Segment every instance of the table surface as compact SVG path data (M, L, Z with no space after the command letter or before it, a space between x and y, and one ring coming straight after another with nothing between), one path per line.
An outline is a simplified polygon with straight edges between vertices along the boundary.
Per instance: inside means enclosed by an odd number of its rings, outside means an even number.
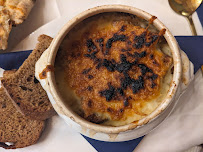
M51 15L56 17L56 19L47 17L48 18L46 22L47 26L40 25L40 27L36 28L32 31L32 30L24 36L24 40L19 42L16 46L5 51L3 53L7 52L25 50L31 50L35 44L33 40L39 35L43 33L53 36L55 35L64 23L75 15L84 10L93 7L97 5L114 3L115 4L124 4L128 5L135 6L157 16L172 32L175 36L182 35L189 37L175 37L184 51L185 49L187 53L189 53L190 60L196 63L195 70L197 70L202 63L203 65L203 56L197 55L198 51L192 52L196 44L202 43L202 37L192 37L192 43L190 38L191 33L187 22L184 18L174 13L169 7L167 1L158 0L154 0L153 3L146 0L139 1L127 0L125 2L117 0L108 1L104 2L100 0L94 2L90 0L83 1L79 0L71 1L66 1L64 4L64 0L58 0L57 5L59 9L58 13ZM69 150L78 152L77 151L83 150L84 151L94 152L96 148L99 151L104 152L124 152L122 151L129 152L134 149L141 139L141 138L134 140L125 142L115 143L106 142L98 141L85 137L88 142L93 145L95 149L91 148L89 144L78 134L77 135L73 133L73 136L78 136L75 140L73 139ZM203 35L202 25L200 24L200 20L203 24L203 7L202 5L193 16L194 21L198 31L199 35ZM12 60L8 61L11 66L12 69L14 64L18 67L24 59L18 58L14 52L9 55L14 57L8 57ZM40 147L43 144L37 144L32 148L32 152L35 152L34 148L37 149L36 146ZM75 143L77 140L80 141L81 147L76 147L78 143ZM22 150L7 150L10 151L18 151L20 152L27 151L27 149ZM31 53L29 52L24 52L24 58ZM61 22L60 26L56 27L56 22ZM42 0L41 3L45 4L47 0ZM189 44L194 44L192 45L187 45L186 49L184 47L186 43ZM167 12L167 16L161 14L164 12ZM16 58L13 64L11 63L15 56ZM3 60L4 57L0 55L0 60ZM55 27L55 31L49 31L54 27ZM14 32L12 32L11 36L15 34L16 28ZM36 5L40 5L39 0ZM35 30L34 34L29 34ZM55 123L53 120L49 124ZM55 150L53 147L50 152ZM24 25L18 28L24 28ZM36 11L36 7L32 12ZM45 152L45 148L44 151L39 150L41 152ZM4 152L5 151L0 149L0 151ZM31 26L33 22L30 21ZM25 24L28 26L29 22ZM10 40L13 41L17 38ZM1 63L0 66L4 67ZM27 46L26 44L32 44ZM203 46L199 47L203 49ZM5 68L9 70L9 67ZM71 134L70 130L68 133ZM5 67L7 65L5 62ZM54 7L56 6L52 4ZM52 125L52 129L54 128ZM54 1L56 0L49 0ZM15 64L18 63L19 65ZM52 9L58 9L54 8Z

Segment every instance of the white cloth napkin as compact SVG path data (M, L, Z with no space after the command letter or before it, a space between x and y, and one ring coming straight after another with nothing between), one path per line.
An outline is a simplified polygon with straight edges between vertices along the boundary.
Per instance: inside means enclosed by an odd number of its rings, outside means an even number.
M144 138L138 146L133 152L181 152L193 146L198 145L203 143L203 75L200 69L195 75L194 80L190 83L188 87L184 93L180 98L176 106L176 107L172 113L160 126L144 137Z

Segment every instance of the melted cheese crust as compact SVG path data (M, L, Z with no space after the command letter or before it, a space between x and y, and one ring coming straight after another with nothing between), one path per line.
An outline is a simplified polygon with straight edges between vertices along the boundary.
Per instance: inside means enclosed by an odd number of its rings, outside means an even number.
M159 49L159 42L162 39L159 33L155 29L152 33L148 28L142 28L143 20L137 17L126 14L114 13L105 13L105 14L94 16L84 21L75 27L66 37L61 46L56 59L56 81L62 96L66 99L71 97L76 100L68 101L75 111L76 112L89 121L96 123L103 123L104 125L119 126L127 124L140 119L148 115L155 110L164 98L169 88L172 77L169 70L172 65L172 58Z

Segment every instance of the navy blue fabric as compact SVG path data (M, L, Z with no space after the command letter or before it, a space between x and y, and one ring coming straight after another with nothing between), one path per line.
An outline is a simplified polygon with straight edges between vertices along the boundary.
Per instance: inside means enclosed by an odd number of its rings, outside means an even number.
M192 62L193 64L194 62L195 72L199 69L202 64L203 66L203 36L177 36L176 39L178 42L181 49L187 54L189 58Z
M203 26L203 2L197 10L197 13L201 23Z
M195 36L197 37L191 36L177 36L176 38L179 44L181 49L185 51L188 56L193 63L195 67L195 71L197 71L203 63L203 36ZM97 151L102 152L132 152L133 150L139 143L142 139L142 137L130 141L124 142L107 142L99 141L83 136ZM1 67L7 70L13 69L17 69L23 62L28 56L31 52L32 51L25 51L21 52L11 53L0 54L0 67ZM203 24L203 6L202 6L197 10L200 19Z
M20 52L16 52L10 53L0 54L0 67L6 70L17 69L21 66L24 61L28 56L31 52L32 51L24 51Z
M97 151L102 152L132 152L142 139L144 137L142 137L132 140L124 142L107 142L95 140L84 136L85 138Z

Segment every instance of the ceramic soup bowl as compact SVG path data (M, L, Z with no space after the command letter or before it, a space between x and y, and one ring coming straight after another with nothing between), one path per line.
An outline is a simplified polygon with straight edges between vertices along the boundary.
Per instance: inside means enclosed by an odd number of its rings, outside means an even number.
M72 108L66 104L66 101L62 97L59 90L57 88L55 77L56 73L52 71L47 72L47 77L42 79L41 79L39 75L47 66L55 66L55 59L60 45L64 39L71 29L81 22L89 17L96 15L100 13L111 12L122 12L132 14L142 18L149 22L152 17L153 16L144 11L130 6L118 5L106 5L89 9L83 12L67 22L53 40L50 46L43 54L39 60L36 64L36 78L38 79L45 90L54 108L59 115L61 117L65 120L70 127L86 136L99 140L108 141L125 141L137 138L146 134L152 130L156 127L169 115L173 108L177 100L181 93L187 85L193 74L193 69L191 64L186 55L180 50L175 38L163 23L156 18L153 22L153 24L159 32L160 31L166 28L165 34L163 35L171 51L172 56L173 60L173 64L174 68L172 80L168 91L166 96L158 107L150 114L143 118L138 121L121 126L113 127L115 126L107 126L99 124L92 123L84 119L74 112Z

